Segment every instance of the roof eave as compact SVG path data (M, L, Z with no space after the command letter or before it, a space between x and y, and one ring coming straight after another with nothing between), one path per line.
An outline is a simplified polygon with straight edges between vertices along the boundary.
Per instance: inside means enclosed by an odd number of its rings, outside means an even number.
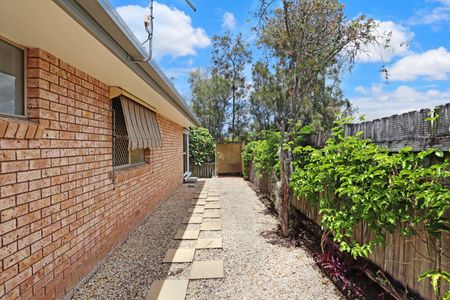
M107 0L52 0L59 6L118 58L173 106L186 117L191 121L194 126L200 126L200 122L184 101L182 97L169 80L156 64L151 61L143 62L137 62L132 59L146 58L147 54L145 50L139 43L129 28Z

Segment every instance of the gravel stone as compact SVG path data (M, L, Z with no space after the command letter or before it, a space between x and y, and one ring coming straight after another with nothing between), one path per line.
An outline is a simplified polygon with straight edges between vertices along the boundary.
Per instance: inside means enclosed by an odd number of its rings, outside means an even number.
M125 243L115 249L110 256L89 281L75 292L73 299L145 299L146 292L154 280L163 279L188 279L192 263L163 264L162 260L168 248L194 248L196 241L176 241L172 239L178 229L199 230L200 224L181 225L181 220L188 215L187 209L192 207L191 201L193 197L200 194L202 185L220 195L221 219L207 219L202 222L222 222L222 231L200 231L199 238L223 238L223 249L203 249L195 251L194 261L223 260L225 278L189 281L186 299L209 299L291 299L314 300L345 299L332 283L315 264L313 259L306 250L300 247L286 247L271 242L270 237L277 227L278 221L267 210L247 183L241 178L230 177L201 180L197 184L198 188L193 189L183 185L166 201L158 208L154 210L142 225L136 229Z

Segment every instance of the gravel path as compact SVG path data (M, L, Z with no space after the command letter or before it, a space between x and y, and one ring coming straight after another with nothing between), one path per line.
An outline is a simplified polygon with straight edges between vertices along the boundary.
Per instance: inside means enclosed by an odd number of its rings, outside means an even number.
M324 276L315 264L313 258L302 248L291 248L270 243L270 238L266 238L277 228L277 220L267 213L265 206L260 202L255 193L242 178L219 178L206 181L217 183L220 197L223 231L201 231L199 238L214 237L223 237L223 249L214 249L196 250L194 260L224 260L225 279L194 280L189 282L186 299L315 299L345 299L326 276ZM190 264L174 264L170 266L161 263L163 257L168 248L194 248L195 241L175 241L170 239L181 225L181 221L191 206L191 198L198 190L181 186L173 196L152 213L149 217L123 245L116 249L108 260L86 284L75 293L74 299L144 299L146 291L154 279L187 279L190 271ZM199 229L200 225L189 224L187 229ZM199 182L200 187L205 182Z

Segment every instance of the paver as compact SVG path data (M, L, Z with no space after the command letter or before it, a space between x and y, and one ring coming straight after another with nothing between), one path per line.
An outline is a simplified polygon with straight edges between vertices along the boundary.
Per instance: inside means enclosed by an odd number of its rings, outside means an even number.
M211 261L194 261L192 264L191 270L189 278L193 280L198 279L207 279L222 278L224 277L223 264L223 260L215 260Z
M218 231L222 230L222 223L220 222L216 222L214 223L202 223L201 226L200 230L203 231Z
M206 204L206 199L197 199L195 200L194 200L191 202L193 205L202 206Z
M207 202L218 202L219 200L219 198L215 198L209 197L204 200Z
M189 216L191 217L187 217L183 219L182 224L201 224L202 222L202 218L203 220L202 216Z
M152 284L146 296L146 300L184 300L185 298L188 285L188 280L155 280Z
M221 216L220 210L216 209L209 209L211 210L206 210L204 214L203 215L204 218L220 218Z
M204 209L220 209L221 207L221 205L219 203L215 202L207 202L209 203L205 204Z
M192 262L194 257L195 251L195 249L190 249L188 248L184 249L180 248L178 249L168 249L164 258L163 259L163 263L185 263Z
M205 209L204 207L192 207L194 208L189 208L188 211L190 213L203 213Z
M198 238L199 234L199 230L189 230L179 229L175 235L174 238L176 240L195 240Z
M221 248L223 247L222 238L205 238L201 239L198 239L195 248L198 249L206 249Z

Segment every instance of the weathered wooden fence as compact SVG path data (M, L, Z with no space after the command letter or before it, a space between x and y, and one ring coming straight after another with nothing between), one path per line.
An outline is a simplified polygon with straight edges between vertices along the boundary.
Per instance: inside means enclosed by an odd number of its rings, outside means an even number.
M353 135L359 132L363 132L362 137L370 140L379 145L387 148L395 152L406 146L411 146L415 152L431 147L447 151L450 147L450 138L449 134L450 122L450 103L443 106L436 107L435 111L439 116L436 121L425 120L430 117L430 110L426 109L379 119L373 121L347 125L345 129L345 135ZM384 246L378 246L368 259L410 290L415 292L425 299L434 299L432 287L429 280L418 282L419 275L428 270L434 268L429 258L441 261L443 266L449 267L450 263L450 234L443 234L443 249L441 253L435 253L425 239L417 237L404 238L398 229L395 233L388 235ZM316 224L320 223L319 208L304 199L293 199L292 203L295 208ZM274 183L268 175L256 177L250 166L250 181L263 193L270 196L274 187ZM360 243L371 239L371 233L365 223L358 225L355 231L355 237ZM308 142L317 147L323 146L329 134L320 133L311 137ZM443 291L450 289L449 285L444 283L442 287ZM424 232L422 228L417 228L419 235Z
M212 163L205 163L201 166L198 166L192 165L191 170L192 168L192 175L196 177L203 178L212 178L216 173L216 166L215 162L210 162Z
M428 120L432 111L429 109L423 109L419 111L414 111L361 123L351 124L345 126L345 136L353 135L359 132L363 132L362 137L371 141L394 152L399 151L402 147L411 146L415 152L431 147L447 151L450 147L450 138L449 134L450 122L450 102L448 104L435 107L434 112L440 115L434 123ZM321 148L329 137L329 133L320 133L312 135L308 140L307 143Z
M450 235L446 233L443 237L443 249L442 253L433 252L425 240L417 237L406 238L402 236L398 229L394 234L388 235L384 246L377 247L373 253L369 256L369 260L375 265L386 272L410 290L415 292L425 299L434 299L433 291L429 280L418 282L418 278L423 272L434 268L429 258L440 259L443 266L450 266L450 261L449 257L450 251ZM319 208L304 199L293 199L292 204L298 210L309 219L317 224L321 223L320 222ZM274 187L274 183L269 176L265 175L261 176L255 176L255 173L251 170L249 179L259 191L269 197L271 196ZM357 241L362 242L369 240L372 236L366 224L360 224L355 231L355 237ZM442 290L448 290L450 287L444 283ZM419 235L424 230L418 229Z

